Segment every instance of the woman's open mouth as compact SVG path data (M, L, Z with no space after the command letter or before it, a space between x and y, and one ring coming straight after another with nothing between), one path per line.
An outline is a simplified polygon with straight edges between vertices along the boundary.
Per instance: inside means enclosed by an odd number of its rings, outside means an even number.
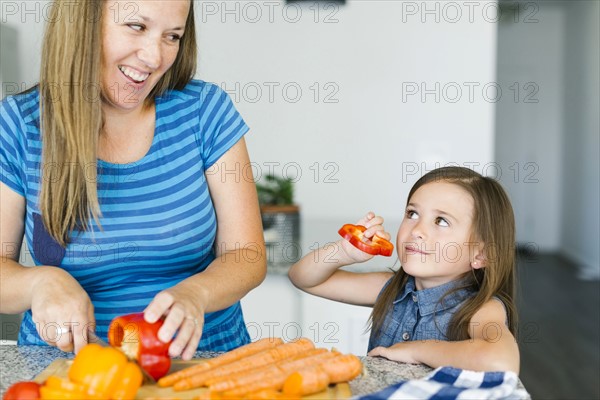
M122 74L126 77L132 82L136 84L140 84L145 82L146 80L150 75L149 73L141 73L131 68L124 66L120 66L118 67Z

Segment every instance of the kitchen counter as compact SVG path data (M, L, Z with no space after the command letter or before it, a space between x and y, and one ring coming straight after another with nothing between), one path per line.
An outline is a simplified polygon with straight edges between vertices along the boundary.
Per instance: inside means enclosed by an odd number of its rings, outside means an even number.
M56 358L73 358L72 354L64 353L56 348L43 346L27 346L1 345L0 350L0 397L10 385L18 381L29 380L33 378L41 372ZM367 357L361 357L365 367L365 372L359 377L350 383L351 390L355 395L375 392L391 384L403 380L420 378L427 374L431 369L422 365L414 365L398 363L379 358ZM218 353L204 352L198 352L194 357L203 358L213 357Z
M43 346L30 346L0 345L0 398L9 386L17 381L30 380L40 373L56 358L72 358L74 354L64 353L56 348ZM363 374L350 383L351 390L354 395L361 395L375 392L400 381L421 378L432 370L428 366L399 363L376 357L360 357L364 366ZM210 358L219 354L214 352L197 352L194 358ZM523 387L520 382L519 387Z

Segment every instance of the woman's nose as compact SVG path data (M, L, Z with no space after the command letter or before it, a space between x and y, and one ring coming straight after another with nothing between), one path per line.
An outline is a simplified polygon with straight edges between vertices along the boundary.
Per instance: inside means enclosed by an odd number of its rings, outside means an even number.
M142 48L138 52L138 58L150 69L154 70L158 69L161 63L162 56L160 44L153 40L148 40Z

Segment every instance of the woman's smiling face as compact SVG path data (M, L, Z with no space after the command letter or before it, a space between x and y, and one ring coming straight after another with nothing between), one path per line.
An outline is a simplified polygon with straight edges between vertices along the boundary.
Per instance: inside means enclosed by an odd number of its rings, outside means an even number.
M143 105L144 101L160 79L174 63L180 46L180 39L183 35L190 7L190 0L175 0L163 1L149 0L125 1L107 0L103 5L102 32L101 82L105 105L125 111L135 109Z
M474 201L470 194L465 190L457 185L441 181L427 183L419 188L410 199L406 209L406 214L398 232L397 247L403 270L409 274L415 277L419 289L441 285L458 278L462 275L471 270L471 259L476 249L482 245L481 243L471 243L473 218L474 214Z

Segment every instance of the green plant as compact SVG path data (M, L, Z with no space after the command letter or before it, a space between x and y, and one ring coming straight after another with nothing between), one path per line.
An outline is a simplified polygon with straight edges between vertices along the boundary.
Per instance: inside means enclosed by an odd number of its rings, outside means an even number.
M256 184L259 202L262 205L293 205L293 181L289 178L284 178L275 176L271 174L264 176L264 181Z

